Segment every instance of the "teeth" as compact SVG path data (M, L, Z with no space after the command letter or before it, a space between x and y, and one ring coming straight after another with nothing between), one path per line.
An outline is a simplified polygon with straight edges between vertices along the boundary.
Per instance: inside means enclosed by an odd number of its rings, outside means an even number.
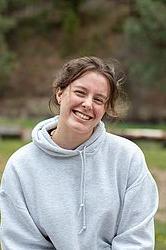
M75 111L75 114L81 118L82 119L86 120L90 120L90 116L88 116L77 111Z

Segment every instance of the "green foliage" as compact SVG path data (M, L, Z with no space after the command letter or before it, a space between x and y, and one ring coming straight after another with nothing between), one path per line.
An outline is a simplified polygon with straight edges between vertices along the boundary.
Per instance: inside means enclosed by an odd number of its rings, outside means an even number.
M13 62L15 57L14 53L11 52L6 49L5 51L4 49L4 51L0 53L0 96L2 96L8 88L7 89L7 85L9 78L10 74L14 66ZM0 42L1 44L1 40Z
M65 14L63 20L62 28L63 30L63 34L62 39L63 37L62 48L62 55L65 56L72 54L76 48L77 42L77 34L79 27L79 17L76 13L72 8L68 8L70 9L66 9Z
M5 0L1 0L0 3L0 14L5 8L6 10L7 5L7 1Z
M54 7L58 8L61 14L60 15L60 20L62 32L61 39L61 54L62 56L66 56L70 55L75 52L76 49L77 51L78 41L78 36L80 25L80 7L83 0L57 0L54 3Z
M7 32L12 28L13 28L13 27L15 24L14 20L12 18L6 17L2 15L0 15L0 32L1 34L5 34Z
M4 13L7 7L7 3L5 0L0 2L0 95L4 95L3 94L6 88L7 81L13 67L14 53L13 53L8 49L8 45L6 39L6 34L10 29L14 27L15 23L14 19L13 19L10 17L5 16Z
M55 27L56 21L61 27L62 32L61 39L61 49L62 55L69 55L74 52L77 46L78 46L77 33L79 29L80 24L80 20L79 9L82 0L76 1L75 0L69 1L64 0L60 1L56 0L56 1L51 0L46 3L44 1L40 0L33 1L33 0L28 1L24 0L7 0L3 10L2 19L0 15L0 26L1 34L3 34L3 40L5 41L5 45L7 48L7 43L5 37L5 35L15 24L16 32L18 27L22 29L22 34L25 35L28 30L31 29L31 33L34 34L37 32L45 36L48 32L50 27L52 32Z
M86 7L86 1L80 0L24 0L1 0L0 3L0 95L4 92L14 65L16 61L14 55L11 51L10 47L13 37L17 42L20 38L25 40L31 36L42 36L46 39L51 37L57 31L57 38L56 43L58 47L60 43L60 51L62 56L69 56L73 54L93 54L100 55L100 53L109 57L111 53L111 47L114 39L110 29L113 29L110 23L113 22L117 23L118 32L121 33L121 24L125 23L124 28L126 36L126 45L124 42L123 51L119 48L120 57L127 48L126 58L126 62L129 66L130 72L131 82L139 86L155 86L164 88L165 84L165 66L166 52L165 48L166 40L166 4L165 0L136 0L130 1L124 5L123 9L117 8L114 15L114 10L101 8L95 12L95 1L88 10ZM129 17L126 13L126 6L129 6ZM87 27L90 29L83 35ZM16 34L15 38L12 34Z
M2 1L6 1L8 11L11 13L16 11L17 10L23 11L27 8L30 8L31 10L31 6L33 10L33 6L38 6L38 7L42 5L43 3L44 5L45 0L27 0L29 1L25 0L4 0ZM52 2L56 0L48 0L48 2Z
M85 1L83 0L54 0L56 1L52 1L54 6L57 7L62 10L62 9L66 8L64 9L71 9L76 13L78 14L80 9L81 4Z
M131 70L131 79L133 79L140 84L147 86L156 86L158 87L165 86L165 77L166 45L166 2L162 0L157 1L151 0L135 0L130 7L131 13L125 24L125 32L127 40L129 56L129 60L128 60Z

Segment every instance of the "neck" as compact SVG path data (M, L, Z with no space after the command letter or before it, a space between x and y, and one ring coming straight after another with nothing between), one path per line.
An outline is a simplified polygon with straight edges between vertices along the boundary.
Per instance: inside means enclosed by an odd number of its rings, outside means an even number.
M66 133L62 127L58 126L57 125L56 131L55 129L52 135L52 138L54 142L62 148L66 149L70 149L71 150L76 148L90 138L91 134L89 135L81 135L74 133L73 134L71 130L70 133Z

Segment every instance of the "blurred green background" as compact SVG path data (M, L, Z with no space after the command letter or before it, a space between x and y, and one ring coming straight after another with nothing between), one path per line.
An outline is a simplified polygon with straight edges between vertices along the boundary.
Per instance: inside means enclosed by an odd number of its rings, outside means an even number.
M128 95L127 102L129 113L117 120L106 119L107 128L111 132L124 131L129 128L151 129L166 131L166 80L165 73L166 51L166 0L46 0L0 0L0 127L19 127L30 131L37 122L52 115L48 108L48 102L51 95L51 85L58 69L70 58L87 55L94 55L108 60L113 57L119 60L122 64L127 76L124 88ZM148 165L159 187L160 199L160 204L156 219L156 250L166 250L166 194L165 190L166 176L166 141L144 140L135 141L144 151ZM9 156L19 147L28 142L28 138L24 140L0 137L0 170L2 175L4 167Z

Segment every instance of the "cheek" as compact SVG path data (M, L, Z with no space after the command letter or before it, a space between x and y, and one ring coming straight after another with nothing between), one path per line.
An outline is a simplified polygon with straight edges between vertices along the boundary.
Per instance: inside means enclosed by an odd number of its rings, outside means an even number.
M96 117L100 118L98 119L102 118L105 113L105 108L100 106L101 107L96 107L95 111L96 115Z
M73 107L81 104L82 100L80 97L76 96L72 96L70 99L69 103L70 107Z
M68 113L69 109L71 109L80 104L80 102L81 102L79 97L71 95L67 95L63 96L63 101L61 103L61 107L62 109L67 111Z

